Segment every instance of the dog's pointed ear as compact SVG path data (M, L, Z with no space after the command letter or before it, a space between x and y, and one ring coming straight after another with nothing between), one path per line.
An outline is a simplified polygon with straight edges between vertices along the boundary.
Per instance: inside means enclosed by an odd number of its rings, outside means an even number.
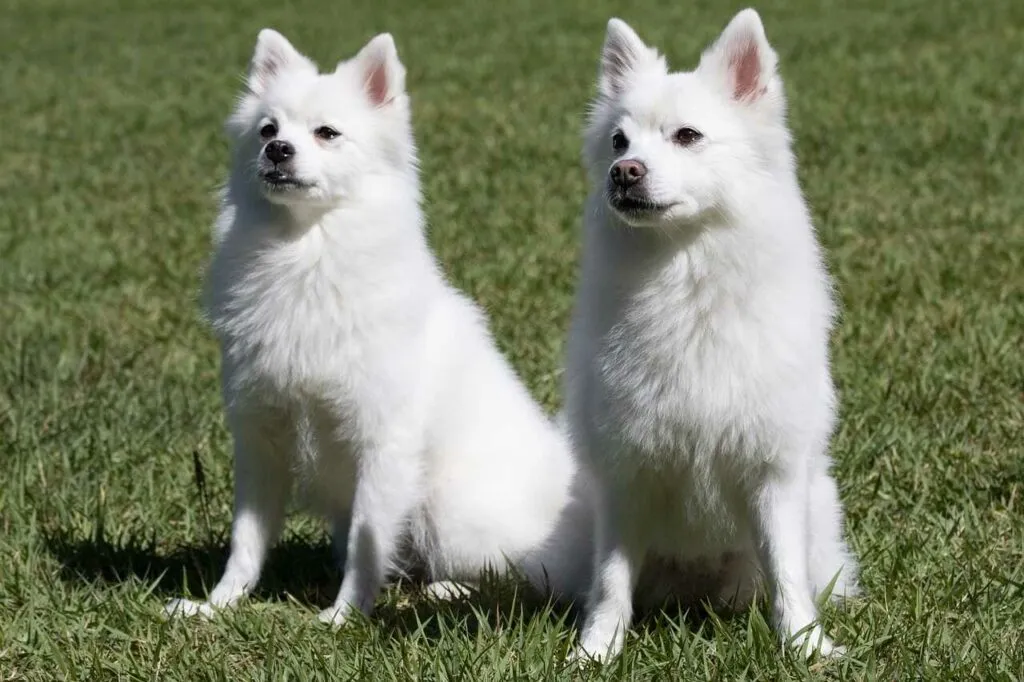
M266 28L258 33L257 41L250 65L248 79L248 87L254 94L262 94L273 80L282 73L298 66L315 69L315 65L307 58L300 54L282 34L272 29Z
M363 77L364 88L371 102L378 107L385 106L405 92L405 69L399 59L393 38L388 32L373 37L360 51L355 58Z
M757 102L768 93L776 77L778 58L768 42L762 22L757 12L751 8L739 12L730 22L716 41L702 56L698 72L716 79L727 88L729 95L737 102Z
M664 62L655 50L647 46L627 23L617 18L613 18L608 21L606 36L602 50L598 78L598 91L601 97L611 99L621 94L631 76L637 71L659 65L664 70Z

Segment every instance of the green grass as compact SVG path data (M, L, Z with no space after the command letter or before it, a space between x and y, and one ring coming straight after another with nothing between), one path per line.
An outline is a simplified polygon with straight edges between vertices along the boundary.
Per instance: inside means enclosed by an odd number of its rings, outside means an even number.
M1024 110L1024 3L1014 0L867 0L857 3L777 0L760 8L786 77L804 184L842 296L844 314L834 338L835 374L842 392L842 421L833 445L853 544L863 563L864 599L824 613L828 628L851 652L843 661L804 663L780 652L759 611L726 620L704 615L655 617L639 623L618 663L581 672L561 663L574 635L574 615L518 599L509 585L495 585L471 602L439 607L402 588L382 597L373 620L334 633L314 622L315 609L330 601L340 581L319 523L294 519L258 593L243 608L213 623L166 623L158 615L165 599L186 592L201 596L223 566L231 502L230 456L219 404L216 349L197 312L196 295L209 245L213 190L225 173L226 145L220 131L259 28L273 25L326 65L353 52L376 31L392 31L409 71L432 242L453 280L488 308L498 340L537 397L556 409L559 365L578 256L578 216L585 190L578 159L580 123L607 17L620 13L680 66L690 65L738 7L705 2L574 0L495 3L420 1L246 3L239 0L5 0L0 32L0 455L0 679L106 679L772 679L816 677L904 679L1020 679L1024 674ZM206 483L200 496L193 459L198 459Z

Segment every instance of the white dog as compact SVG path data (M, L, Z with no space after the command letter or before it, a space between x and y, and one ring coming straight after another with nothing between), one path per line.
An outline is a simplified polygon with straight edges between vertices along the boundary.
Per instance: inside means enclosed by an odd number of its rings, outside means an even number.
M207 313L222 346L223 386L227 415L235 446L235 512L227 570L204 604L178 599L166 606L169 613L211 615L214 608L232 606L256 584L268 550L278 537L291 489L333 524L336 542L345 547L344 578L335 604L320 619L339 625L354 608L368 615L387 575L412 560L434 580L473 581L484 570L514 569L537 586L569 599L586 590L592 565L590 483L574 458L568 441L531 398L493 342L481 311L446 282L425 237L405 75L390 35L377 35L352 59L323 75L280 34L266 29L259 34L245 92L227 126L234 141L233 171L223 196L208 284Z
M645 559L666 557L715 577L711 599L748 600L762 573L771 594L774 623L782 637L827 653L834 649L817 624L815 598L834 580L833 595L851 595L856 589L856 566L842 538L842 509L829 468L828 444L835 420L836 400L829 370L828 340L834 312L830 282L798 182L785 115L783 88L758 13L747 9L736 16L691 73L669 73L664 59L619 19L610 20L583 151L593 187L586 208L583 265L568 348L565 412L573 438L595 463L605 495L598 516L596 573L578 653L598 658L619 652L632 616L632 599Z

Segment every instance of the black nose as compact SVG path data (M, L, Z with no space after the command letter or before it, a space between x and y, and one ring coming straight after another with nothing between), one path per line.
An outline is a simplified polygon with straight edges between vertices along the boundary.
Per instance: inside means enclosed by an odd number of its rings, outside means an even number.
M286 161L295 155L295 148L288 142L280 140L273 140L266 145L265 152L267 158L276 164L278 164Z
M610 170L610 179L618 188L627 189L638 183L647 174L647 169L644 164L636 160L623 160L615 163Z

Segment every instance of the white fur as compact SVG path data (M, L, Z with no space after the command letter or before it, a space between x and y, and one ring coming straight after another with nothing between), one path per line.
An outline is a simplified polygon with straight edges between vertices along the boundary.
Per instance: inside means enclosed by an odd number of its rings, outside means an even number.
M595 577L578 654L598 658L619 652L632 616L632 598L643 567L667 558L696 569L675 581L693 587L710 572L716 579L705 596L748 601L761 573L767 578L775 625L782 637L827 654L834 648L816 623L815 597L836 577L834 596L856 592L856 565L842 538L842 510L829 468L828 444L835 420L836 402L829 367L828 341L834 313L830 282L797 179L776 60L756 12L747 9L737 15L691 73L669 73L664 60L623 22L611 19L585 144L585 158L594 188L586 204L583 264L568 347L564 414L577 445L595 462L605 496L598 515ZM656 210L638 213L613 209L606 184L611 163L629 158L647 165L644 190ZM704 134L692 145L677 144L672 136L684 126ZM613 152L611 138L617 129L629 138L628 149ZM640 582L644 592L658 587Z
M533 400L495 346L479 308L446 283L425 238L404 71L389 35L375 37L357 56L324 75L275 31L263 30L256 47L248 86L227 126L235 142L233 171L222 201L208 283L207 313L222 346L224 400L235 446L235 514L228 568L204 604L175 599L168 613L205 613L234 604L256 585L267 552L278 536L291 490L333 524L336 540L345 550L344 578L335 604L320 617L339 625L353 609L369 614L385 576L413 564L433 580L472 581L484 570L513 569L557 596L573 598L589 585L591 545L590 483L575 460L567 439ZM280 189L263 182L268 163L259 131L270 122L297 151L287 169L302 185ZM341 137L323 141L313 133L323 124L336 128ZM440 584L431 593L454 594L453 582Z

